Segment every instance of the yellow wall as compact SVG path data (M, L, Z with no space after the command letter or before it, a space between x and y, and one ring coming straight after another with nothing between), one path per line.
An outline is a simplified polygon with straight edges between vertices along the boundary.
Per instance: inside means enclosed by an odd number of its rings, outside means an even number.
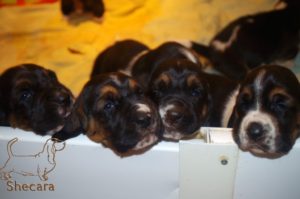
M214 34L230 21L239 16L272 9L275 0L170 0L104 0L106 11L102 23L91 20L87 20L86 17L77 17L72 23L68 23L63 17L60 12L59 3L44 5L39 5L20 7L6 7L0 9L0 72L11 66L27 62L35 63L54 70L57 74L59 79L77 95L88 78L95 58L100 51L117 40L121 40L127 38L133 38L142 41L151 47L154 47L167 40L194 40L207 44Z

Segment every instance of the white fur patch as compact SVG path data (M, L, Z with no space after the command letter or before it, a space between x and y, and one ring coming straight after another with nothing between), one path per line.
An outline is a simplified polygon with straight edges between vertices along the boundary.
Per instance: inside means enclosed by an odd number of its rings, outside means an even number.
M140 150L145 148L154 144L158 141L158 137L157 136L153 134L150 134L145 137L139 142L137 144L133 149L134 150Z
M241 143L242 148L247 148L247 146L251 145L251 140L248 136L247 133L247 129L251 123L255 122L260 123L263 127L265 135L263 136L264 138L263 144L270 146L269 152L275 152L276 150L276 144L275 142L277 134L276 135L277 124L273 121L275 121L272 116L263 112L262 112L258 109L259 110L254 110L249 112L243 119L240 126L239 132L240 132L239 136Z
M131 76L132 68L137 61L145 54L149 51L147 50L145 50L139 53L131 59L131 60L126 67L126 69L124 70L120 70L120 72L122 72L130 76Z
M230 47L235 40L236 40L238 33L240 29L240 26L236 26L233 30L231 35L228 40L229 41L225 41L215 40L212 42L212 46L217 50L221 52L223 52Z
M254 108L259 109L260 109L261 101L260 103L260 98L261 98L260 94L262 94L263 85L262 81L264 76L266 72L265 70L262 70L257 76L254 82L254 90L256 97L255 95L256 101L256 107Z
M54 134L62 129L63 129L64 125L59 125L59 126L47 132L46 131L46 135L50 135L50 136L54 135Z
M165 139L174 140L179 140L184 137L183 136L181 133L177 132L165 132L163 135L163 136Z
M198 62L198 57L196 57L193 53L188 50L184 48L181 48L179 49L182 54L189 60L192 62L197 64Z
M110 75L110 78L118 85L122 85L121 81L119 79L116 75Z
M137 109L138 112L150 113L151 111L150 107L148 105L140 103L136 104L138 108Z
M175 108L176 107L172 104L168 104L168 105L160 107L159 108L159 113L163 121L164 121L165 118L168 111Z
M224 105L224 109L222 117L222 119L221 123L222 127L227 127L229 122L229 120L233 111L239 91L239 87L238 87L233 91L232 92L228 98L226 99L227 101Z

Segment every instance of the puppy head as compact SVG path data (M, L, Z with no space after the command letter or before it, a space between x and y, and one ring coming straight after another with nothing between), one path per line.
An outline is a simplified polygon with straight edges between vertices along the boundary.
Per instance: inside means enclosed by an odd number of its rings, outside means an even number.
M240 92L237 99L234 115L235 119L233 127L233 136L235 141L242 150L249 151L258 156L271 157L278 157L289 152L299 135L300 127L300 86L298 81L292 72L285 68L278 66L264 66L253 70L248 74L245 80L241 85Z
M94 16L98 17L102 17L104 13L104 5L102 0L61 0L61 10L64 15L69 15L73 13L78 13L89 12L93 14Z
M161 65L159 65L153 73L149 85L149 94L159 107L159 112L163 122L164 128L164 132L163 137L172 140L178 140L192 135L195 131L199 129L207 117L209 108L209 95L207 91L208 83L201 77L201 66L198 65L188 60L182 59L164 61Z
M85 86L76 103L78 114L82 123L83 128L90 139L96 142L100 142L111 148L116 152L122 154L132 151L140 151L145 149L157 142L160 136L162 126L158 112L155 104L144 95L143 90L135 80L128 76L122 73L108 73L106 74L98 75L91 79Z
M9 69L3 73L0 79L1 105L3 120L13 127L15 127L34 132L41 135L51 134L60 130L64 126L65 118L70 114L73 103L73 98L71 92L59 82L54 72L33 64L23 64Z

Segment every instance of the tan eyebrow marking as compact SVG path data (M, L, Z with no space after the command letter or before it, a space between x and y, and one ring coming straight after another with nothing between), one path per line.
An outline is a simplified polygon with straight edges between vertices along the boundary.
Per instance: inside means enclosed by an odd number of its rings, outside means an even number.
M187 84L188 86L192 86L194 82L195 83L200 83L200 81L198 77L196 75L192 74L193 75L189 75L187 79Z
M101 88L100 89L100 94L101 96L106 94L109 93L118 94L118 90L114 87L109 85L107 85Z
M115 95L117 96L119 92L118 91L116 88L110 85L107 85L101 88L100 89L100 98L97 102L96 107L97 111L98 110L102 109L105 105L106 104L106 100L105 99L101 99L103 97L109 94Z
M133 80L129 80L129 87L132 91L133 90L137 87L137 82Z
M293 97L289 94L287 92L284 88L280 87L276 87L274 88L270 91L270 92L268 96L270 101L271 101L274 96L278 94L285 96L288 99L287 102L290 106L293 102L294 102Z
M168 75L163 73L164 74L162 74L157 78L156 82L158 82L162 81L166 84L168 85L169 83L170 85L171 79Z

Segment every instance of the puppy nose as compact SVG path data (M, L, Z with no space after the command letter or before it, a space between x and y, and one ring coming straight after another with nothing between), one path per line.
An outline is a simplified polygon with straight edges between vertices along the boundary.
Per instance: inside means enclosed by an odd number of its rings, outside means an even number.
M140 117L139 115L136 121L136 124L143 128L146 128L150 126L151 122L151 117L148 115L141 115Z
M250 138L255 141L262 137L264 132L264 128L262 124L257 122L253 122L248 126L247 131L247 133Z
M170 120L174 122L178 122L181 121L182 117L183 119L183 115L182 113L178 111L170 110L169 112L168 110L168 114L167 116Z

